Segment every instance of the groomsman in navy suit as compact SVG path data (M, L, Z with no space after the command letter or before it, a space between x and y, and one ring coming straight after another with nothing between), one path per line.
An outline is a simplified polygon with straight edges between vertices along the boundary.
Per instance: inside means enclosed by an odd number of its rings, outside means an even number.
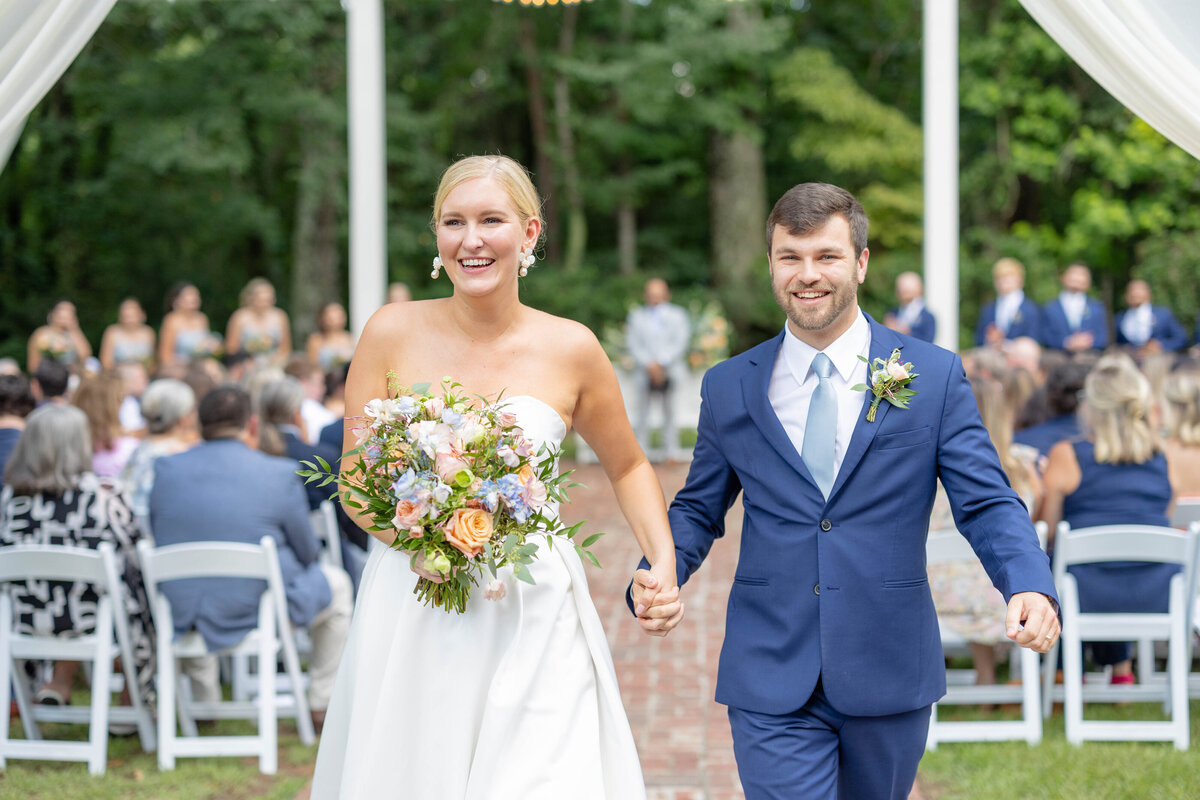
M1186 333L1169 308L1152 304L1152 294L1149 284L1143 280L1132 280L1126 287L1125 296L1127 310L1117 315L1115 324L1117 344L1133 346L1139 358L1159 352L1173 352L1183 349L1187 343Z
M898 332L907 334L926 342L934 341L936 334L936 321L933 315L925 306L923 296L923 281L920 275L914 272L908 271L900 274L896 279L895 290L900 305L885 314L884 324L889 328Z
M1043 310L1043 346L1075 353L1093 350L1103 350L1109 342L1108 318L1107 311L1102 301L1086 296L1092 282L1091 270L1082 263L1073 263L1065 269L1060 278L1062 289L1058 297L1046 304Z
M945 694L945 666L925 562L926 536L938 478L947 491L957 527L970 542L1007 604L1006 633L1019 644L1046 653L1060 633L1052 575L1025 507L1009 487L956 354L879 325L859 310L856 291L868 273L867 220L861 205L845 190L826 184L801 184L785 193L766 222L768 262L775 299L787 316L781 334L708 370L703 382L698 436L689 477L669 508L681 587L700 565L723 529L727 511L741 494L744 519L717 680L716 701L727 705L746 800L904 800L910 791L925 744L931 705ZM631 588L631 609L650 627L678 610L675 589L657 594L644 560ZM878 397L890 391L900 406Z
M975 346L1000 345L1005 341L1027 336L1041 342L1041 310L1035 302L1024 295L1025 268L1016 258L1005 257L998 260L993 267L993 281L997 296L995 301L984 305L976 330Z

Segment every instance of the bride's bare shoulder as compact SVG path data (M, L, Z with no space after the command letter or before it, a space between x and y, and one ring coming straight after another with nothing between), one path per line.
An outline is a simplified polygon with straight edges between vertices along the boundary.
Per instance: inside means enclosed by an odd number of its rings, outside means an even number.
M439 317L437 310L446 303L446 299L430 299L386 304L379 308L369 319L363 330L363 338L392 337L401 332L411 333L422 326Z
M585 360L604 355L598 339L591 329L578 321L556 316L540 311L534 311L536 331L539 341L552 344L553 349L565 358L573 360Z

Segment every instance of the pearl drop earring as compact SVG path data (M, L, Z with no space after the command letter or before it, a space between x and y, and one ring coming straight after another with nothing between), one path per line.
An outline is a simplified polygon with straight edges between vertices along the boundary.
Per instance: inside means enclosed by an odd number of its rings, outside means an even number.
M521 250L519 254L519 262L521 265L519 271L519 276L524 277L528 275L529 268L533 266L535 259L532 251Z
M430 274L433 279L437 279L439 277L440 271L443 266L443 263L440 256L435 256L432 263L433 269Z

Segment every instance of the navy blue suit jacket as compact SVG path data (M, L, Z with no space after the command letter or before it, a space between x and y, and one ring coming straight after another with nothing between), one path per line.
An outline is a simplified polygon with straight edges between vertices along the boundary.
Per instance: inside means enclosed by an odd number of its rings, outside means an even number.
M1040 342L1042 341L1042 331L1041 308L1026 295L1004 338L1011 339L1022 337L1030 337ZM981 315L976 329L975 340L976 347L986 345L986 329L996 321L995 301L985 304L981 310Z
M1077 438L1081 433L1077 415L1072 413L1054 417L1038 425L1018 431L1013 434L1014 443L1026 445L1035 448L1040 455L1047 456L1051 448L1058 442Z
M1040 548L1027 510L1009 486L979 415L959 358L951 352L892 331L871 320L870 357L886 357L897 347L920 375L910 385L917 393L907 410L881 403L874 423L865 422L868 396L827 502L768 402L767 389L783 334L710 369L703 380L698 438L688 480L669 508L681 586L699 567L716 539L723 535L725 515L741 491L744 514L740 553L730 597L716 690L717 702L760 713L785 714L802 707L820 679L829 702L842 713L861 716L890 715L927 706L945 694L945 665L926 570L926 537L938 477L947 490L958 528L970 542L992 580L1007 600L1015 592L1036 591L1055 597L1048 557Z
M239 441L230 439L205 442L185 452L155 460L155 480L149 503L151 527L157 546L199 541L258 543L265 534L275 538L290 618L294 624L305 626L331 602L331 590L317 562L320 547L310 525L308 503L294 460L270 456L249 448ZM163 592L170 602L177 634L196 628L212 650L232 646L258 624L259 599L266 586L265 581L231 578L176 580L163 585Z
M1183 349L1187 343L1186 333L1169 308L1161 306L1152 306L1152 310L1154 321L1150 338L1160 343L1164 351L1171 352ZM1132 345L1122 330L1121 325L1128 311L1123 311L1116 316L1115 323L1117 344Z
M1042 342L1044 346L1057 349L1065 349L1065 341L1071 334L1081 331L1093 333L1093 349L1102 350L1107 347L1109 339L1107 310L1102 302L1093 298L1088 298L1083 318L1078 329L1072 329L1059 299L1056 298L1043 307L1043 337Z
M916 323L912 325L910 335L915 338L927 342L933 342L936 336L936 319L927 308L922 308ZM899 318L900 314L900 308L895 308L887 312L894 317Z

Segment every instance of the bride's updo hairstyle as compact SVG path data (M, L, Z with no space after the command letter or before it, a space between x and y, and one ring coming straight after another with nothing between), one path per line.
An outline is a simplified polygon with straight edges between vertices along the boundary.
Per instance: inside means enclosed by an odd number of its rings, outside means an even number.
M536 189L526 169L513 159L500 155L466 157L450 165L443 174L436 192L433 206L432 227L436 231L445 199L451 191L464 182L482 178L490 178L502 186L508 195L523 228L533 216L541 219L541 202Z
M1084 388L1084 421L1094 440L1096 462L1101 463L1143 463L1151 459L1160 449L1150 417L1151 393L1149 384L1131 359L1123 353L1102 357L1087 377Z

